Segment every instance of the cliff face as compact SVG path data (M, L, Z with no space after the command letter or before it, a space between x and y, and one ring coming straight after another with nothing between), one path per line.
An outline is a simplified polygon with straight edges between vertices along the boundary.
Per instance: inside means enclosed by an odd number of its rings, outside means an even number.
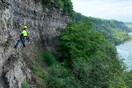
M66 27L66 23L69 21L69 17L67 16L62 15L60 11L52 7L49 9L44 6L41 1L42 0L1 0L0 3L0 88L7 88L5 87L12 88L21 88L21 84L22 84L24 80L28 80L30 83L30 87L33 88L37 88L34 84L33 79L29 65L32 60L36 59L39 52L46 50L54 50L54 46L56 38L55 38L59 33L55 30L58 28L64 28ZM27 25L30 38L30 42L26 42L26 46L25 48L20 44L18 48L16 49L13 48L15 44L19 38L19 36L22 30L24 25Z

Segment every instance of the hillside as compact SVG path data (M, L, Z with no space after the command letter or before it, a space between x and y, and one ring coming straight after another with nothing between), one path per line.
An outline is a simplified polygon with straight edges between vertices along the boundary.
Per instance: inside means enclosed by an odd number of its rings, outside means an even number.
M72 18L73 22L79 22L81 19L85 18L89 19L92 23L93 25L93 29L103 34L107 40L109 40L111 43L116 45L121 43L122 42L130 39L130 35L129 37L128 32L131 32L131 29L129 24L129 28L126 23L121 22L114 20L109 20L98 18L91 17L87 17L79 13L77 13L75 12L73 17Z
M93 24L93 29L94 29L99 32L103 34L106 38L107 39L112 43L117 45L118 44L124 41L129 40L128 32L129 32L132 30L128 28L125 24L125 23L114 20L107 20L98 18L94 18L90 17L88 18Z

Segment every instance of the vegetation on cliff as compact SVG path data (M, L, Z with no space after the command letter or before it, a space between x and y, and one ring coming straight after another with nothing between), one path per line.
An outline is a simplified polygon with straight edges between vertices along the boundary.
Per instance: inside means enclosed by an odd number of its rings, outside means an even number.
M122 61L118 58L115 46L114 45L126 40L130 38L127 34L127 32L131 31L121 22L120 22L113 20L105 20L97 18L85 17L78 13L74 13L73 16L73 22L67 26L68 27L64 30L60 31L60 36L58 37L59 39L58 48L57 52L52 53L50 52L45 52L33 63L32 68L37 77L37 81L39 88L131 88L132 76L132 72L127 72L124 65ZM71 14L72 12L72 7L71 0L55 0L57 5L57 8L61 8L63 9L65 13ZM43 0L46 5L51 5L51 0Z
M70 15L70 17L73 13L73 6L71 0L42 0L44 4L50 7L51 6L52 6L60 10L62 10L62 12L66 15Z
M131 84L128 82L131 82L131 72L129 73L125 72L125 69L123 63L118 59L115 47L109 43L109 41L105 39L104 35L94 30L92 26L92 22L90 21L87 18L79 22L71 24L70 23L66 29L66 30L61 31L59 38L60 41L59 44L58 52L56 54L52 54L49 52L45 52L42 56L33 66L33 68L38 77L38 82L42 88L46 87L47 88L130 88ZM43 65L46 64L48 69L46 73L42 68L46 67ZM38 69L39 67L39 70L35 70Z

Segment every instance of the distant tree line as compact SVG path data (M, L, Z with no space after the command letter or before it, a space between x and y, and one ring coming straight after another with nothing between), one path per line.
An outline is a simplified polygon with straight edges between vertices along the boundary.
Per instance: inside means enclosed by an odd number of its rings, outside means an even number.
M85 18L89 19L92 23L92 28L97 31L103 34L107 40L113 44L117 45L118 44L127 40L131 39L131 38L128 34L128 32L131 32L131 29L126 26L125 23L114 20L108 20L99 18L87 17L79 13L77 13L75 12L72 18L74 24L75 21L76 23L83 19L84 18Z

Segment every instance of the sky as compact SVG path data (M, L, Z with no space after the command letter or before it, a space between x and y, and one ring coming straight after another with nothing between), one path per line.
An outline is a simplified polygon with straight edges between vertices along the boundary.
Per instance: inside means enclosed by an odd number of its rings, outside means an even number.
M119 21L128 22L132 22L132 0L71 0L73 4L73 9L77 12L81 13L82 15L94 17L106 19L114 19Z

